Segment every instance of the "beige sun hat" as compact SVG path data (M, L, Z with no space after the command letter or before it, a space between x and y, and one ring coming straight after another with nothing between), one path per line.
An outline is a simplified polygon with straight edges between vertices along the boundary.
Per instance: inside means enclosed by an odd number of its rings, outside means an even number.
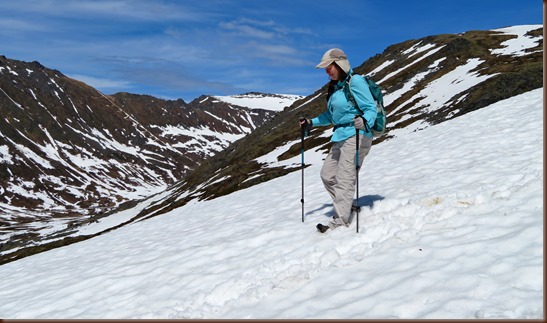
M346 55L342 50L337 48L334 48L329 50L324 54L320 63L315 68L324 68L335 62L345 73L349 73L351 67Z

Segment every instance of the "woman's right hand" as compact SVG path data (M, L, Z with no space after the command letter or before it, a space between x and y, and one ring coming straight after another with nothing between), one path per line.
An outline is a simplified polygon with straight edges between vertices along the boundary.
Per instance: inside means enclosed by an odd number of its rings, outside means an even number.
M311 130L312 126L312 121L309 119L301 117L299 120L301 129L307 134L309 134Z
M311 119L309 119L301 117L299 120L300 122L300 126L302 127L306 127L306 128L308 131L311 130L311 129L313 125Z

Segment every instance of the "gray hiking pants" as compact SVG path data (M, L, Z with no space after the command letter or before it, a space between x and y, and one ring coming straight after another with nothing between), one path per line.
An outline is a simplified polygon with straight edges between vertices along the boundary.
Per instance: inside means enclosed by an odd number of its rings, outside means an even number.
M356 176L356 167L355 163L356 157L356 135L340 142L335 142L324 162L321 172L321 178L326 189L332 198L335 213L333 226L342 225L349 225L350 221L351 209L355 192ZM359 165L362 165L365 157L370 151L372 143L372 139L363 135L359 135L360 146L359 147Z

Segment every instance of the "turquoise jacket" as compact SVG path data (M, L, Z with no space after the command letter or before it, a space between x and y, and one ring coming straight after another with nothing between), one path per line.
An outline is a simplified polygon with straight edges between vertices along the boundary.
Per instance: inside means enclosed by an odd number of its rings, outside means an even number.
M345 81L339 81L335 86L334 91L328 102L326 111L315 118L311 119L313 126L327 126L332 124L335 126L331 141L336 142L343 141L355 135L356 133L353 121L356 115L362 115L369 127L369 129L373 127L377 114L376 102L374 100L366 82L362 76L358 74L354 74L350 80L351 91L355 100L361 111L348 101L344 92L344 85L353 72L351 69ZM374 137L370 131L360 130L360 133L371 138Z

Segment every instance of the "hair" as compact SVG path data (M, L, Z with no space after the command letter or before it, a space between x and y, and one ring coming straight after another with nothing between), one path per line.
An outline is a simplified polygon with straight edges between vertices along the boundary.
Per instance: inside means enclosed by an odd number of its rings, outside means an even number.
M342 81L346 79L348 75L345 71L343 71L341 67L338 64L334 63L335 68L338 70L339 74L339 80L331 80L329 83L329 84L326 101L327 99L327 103L328 101L333 93L334 93L334 86L340 81Z

